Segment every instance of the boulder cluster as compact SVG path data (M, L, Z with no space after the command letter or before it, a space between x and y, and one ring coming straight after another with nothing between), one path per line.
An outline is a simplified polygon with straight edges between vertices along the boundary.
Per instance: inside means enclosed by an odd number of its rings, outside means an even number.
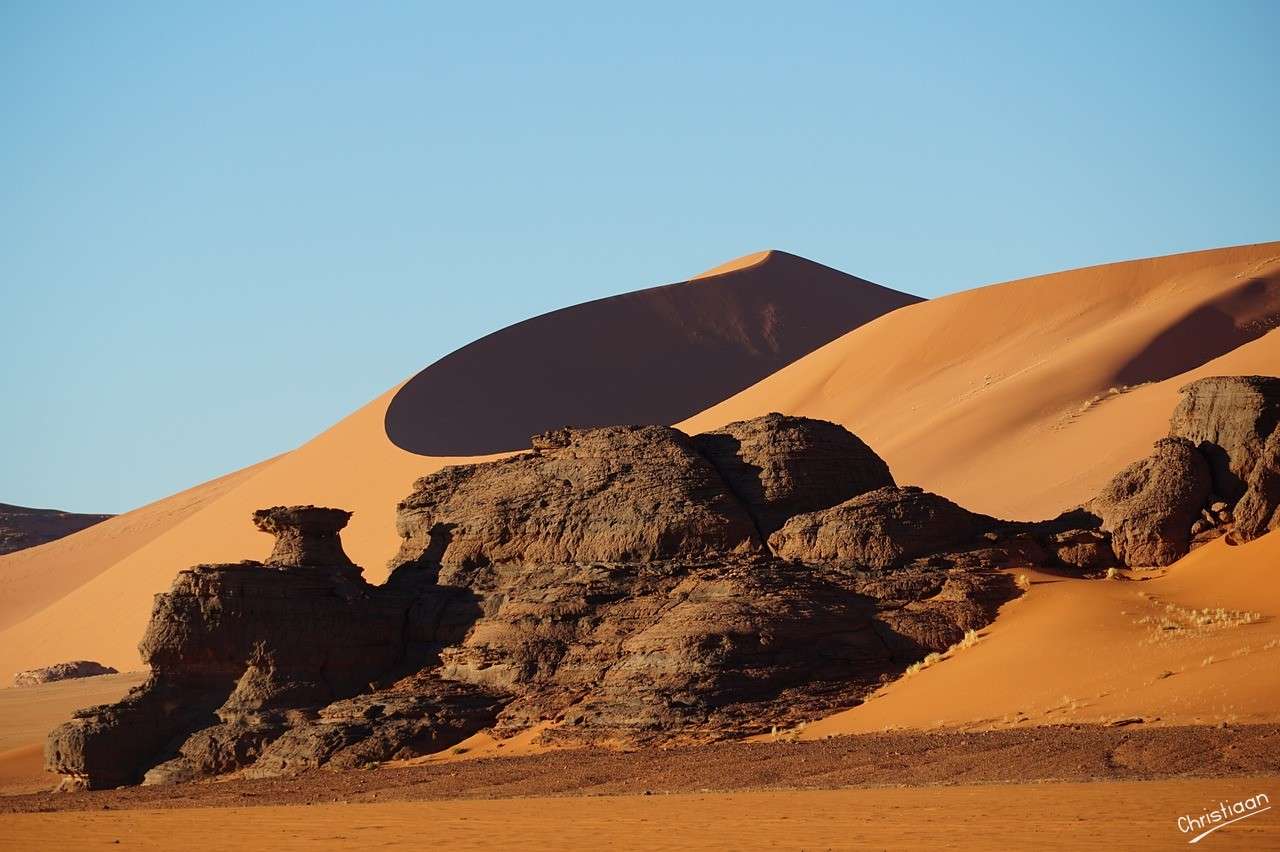
M310 506L261 509L253 522L278 540L268 561L198 566L180 572L170 592L159 595L140 650L153 676L121 702L83 711L49 736L47 762L69 788L186 781L231 773L268 777L318 767L350 767L444 750L485 728L501 737L545 722L548 740L581 743L649 744L743 736L847 707L930 652L941 652L990 622L1001 604L1019 594L1009 569L1032 566L1084 575L1115 566L1163 565L1216 534L1246 540L1276 526L1280 505L1276 426L1280 379L1228 378L1193 383L1152 456L1124 470L1096 499L1049 522L1009 522L968 511L943 497L896 484L887 465L858 437L830 422L772 414L694 436L661 425L558 429L532 438L532 451L491 462L450 467L422 479L398 508L399 551L386 584L370 586L343 552L339 536L349 513Z

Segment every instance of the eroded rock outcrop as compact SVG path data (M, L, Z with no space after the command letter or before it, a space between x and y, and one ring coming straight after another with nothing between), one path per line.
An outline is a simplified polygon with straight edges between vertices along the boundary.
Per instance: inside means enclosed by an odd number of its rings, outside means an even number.
M550 722L545 738L578 743L654 743L744 735L847 707L927 653L943 651L995 617L997 607L1018 593L1009 570L1034 566L1094 576L1112 565L1166 565L1199 539L1240 526L1240 515L1274 518L1274 481L1256 472L1274 470L1274 430L1254 445L1202 420L1236 416L1204 388L1177 428L1204 431L1199 445L1182 436L1161 440L1151 457L1129 467L1083 508L1040 523L1008 522L972 512L934 493L896 485L883 461L846 429L816 421L773 414L694 437L656 426L556 430L533 438L531 451L493 462L448 468L418 481L399 509L400 552L387 583L370 587L344 554L338 536L348 513L313 507L277 507L255 513L254 523L278 537L269 562L200 566L181 572L170 592L159 596L141 648L154 677L116 705L84 711L49 737L48 765L81 786L188 781L234 771L262 777L326 767L347 767L437 751L487 727L502 735ZM1229 502L1213 494L1212 434L1236 447L1222 456L1243 473L1240 500Z
M760 552L762 546L746 508L728 492L715 468L695 448L686 434L658 425L555 430L532 438L533 451L494 462L450 467L418 481L411 496L400 504L396 524L403 541L398 560L462 569L501 562L564 563L650 561Z
M92 661L80 660L61 663L18 672L14 676L14 686L29 686L64 680L119 673L117 669Z
M825 510L794 516L769 539L770 546L781 557L798 561L857 565L873 568L887 568L917 557L945 551L976 539L996 526L996 519L969 512L951 501L913 486L880 488Z
M820 420L772 413L756 419L731 423L717 430L694 436L696 446L715 466L733 493L747 505L763 537L768 537L794 515L828 508L865 492L895 484L887 464L859 438L840 425Z

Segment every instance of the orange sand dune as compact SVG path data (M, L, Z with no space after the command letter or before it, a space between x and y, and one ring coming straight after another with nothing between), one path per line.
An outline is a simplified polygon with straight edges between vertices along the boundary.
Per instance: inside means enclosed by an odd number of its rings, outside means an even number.
M1202 375L1280 372L1280 247L1278 242L1091 267L981 288L899 309L850 333L735 396L680 424L687 431L700 431L774 410L843 422L885 457L899 482L923 485L982 512L1027 519L1050 516L1089 496L1123 465L1146 454L1153 440L1165 433L1179 385Z
M902 728L961 727L988 728L1071 722L1107 723L1131 717L1158 724L1280 722L1280 584L1275 581L1280 559L1280 534L1272 533L1246 545L1232 547L1218 539L1164 570L1129 573L1133 580L1081 580L1030 572L1033 584L1027 595L1006 605L993 625L982 631L977 645L952 652L940 662L882 688L863 705L811 723L793 734L801 739Z
M149 614L153 595L166 589L177 571L191 564L266 557L272 541L247 521L252 510L270 505L310 503L343 507L356 513L343 536L345 549L373 582L380 582L399 543L394 530L395 504L409 493L414 480L446 465L475 460L476 456L431 457L407 451L388 438L387 426L398 428L402 443L414 443L415 417L423 423L442 414L471 430L503 419L520 427L520 446L537 430L564 423L655 418L656 386L685 406L678 417L733 392L866 320L917 299L780 252L766 252L733 271L591 303L530 320L465 347L378 398L296 450L40 548L0 560L0 678L15 670L76 658L94 659L123 670L140 665L136 647ZM545 401L529 409L529 422L467 402L474 393L493 398L535 387L576 405L562 417ZM575 358L586 373L558 377L530 376L532 349L558 364ZM648 403L623 417L615 405L632 396L641 380L650 384ZM709 369L668 370L672 352L706 358ZM635 319L635 331L624 335L627 318ZM499 378L520 386L496 388ZM611 339L600 338L601 329L611 329ZM599 357L592 347L610 349Z

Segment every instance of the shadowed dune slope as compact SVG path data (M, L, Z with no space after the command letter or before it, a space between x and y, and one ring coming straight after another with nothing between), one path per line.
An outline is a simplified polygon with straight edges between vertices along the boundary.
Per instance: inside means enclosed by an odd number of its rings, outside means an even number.
M772 411L840 421L884 456L899 482L922 485L978 511L1014 518L1045 518L1088 498L1124 465L1147 454L1154 439L1164 435L1182 383L1210 374L1280 373L1280 242L1198 252L1085 268L971 290L903 308L859 328L679 426L693 433Z
M392 400L386 415L386 431L395 445L421 455L444 456L485 454L527 447L528 436L563 425L668 424L691 415L743 389L833 339L885 313L920 300L783 252L767 251L735 260L689 281L598 300L539 316L486 336L442 358L409 380Z

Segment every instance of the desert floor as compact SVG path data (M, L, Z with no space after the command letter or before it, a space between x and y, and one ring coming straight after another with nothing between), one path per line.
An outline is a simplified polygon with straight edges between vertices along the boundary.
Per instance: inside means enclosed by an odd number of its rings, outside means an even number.
M1095 846L1117 849L1175 848L1195 835L1178 831L1178 816L1199 815L1222 801L1236 801L1260 792L1280 790L1280 775L1130 782L1005 784L923 787L508 799L15 814L0 816L0 847L18 849L104 848L137 849L315 849L387 847L469 849L868 849L889 848L978 849L1075 849ZM1203 842L1221 849L1280 849L1280 816L1265 811L1207 836Z
M1188 841L1175 822L1182 815L1198 816L1224 802L1280 791L1280 726L1071 726L982 731L895 732L804 741L742 742L622 752L594 749L561 750L510 758L422 762L362 771L308 773L298 777L0 798L0 848L114 848L326 848L446 845L451 849L492 848L1075 848L1093 843L1115 848L1160 848ZM1214 834L1215 844L1241 848L1280 848L1280 820L1265 812Z

